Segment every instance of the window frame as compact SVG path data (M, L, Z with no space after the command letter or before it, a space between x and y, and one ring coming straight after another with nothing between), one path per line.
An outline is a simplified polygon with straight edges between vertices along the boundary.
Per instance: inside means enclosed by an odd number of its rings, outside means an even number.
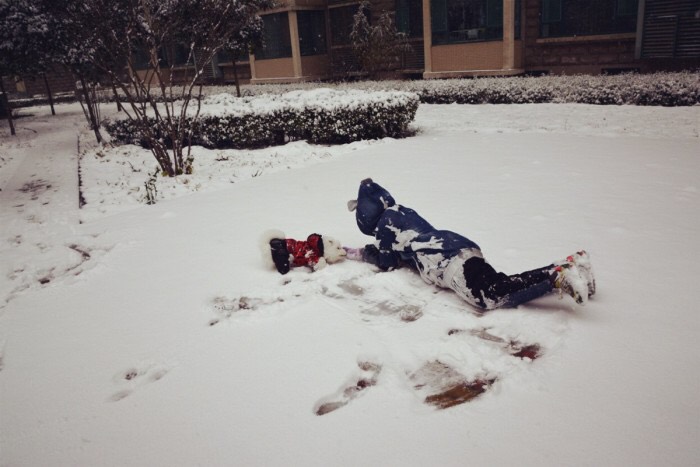
M297 10L297 25L299 33L299 47L301 56L311 56L327 54L326 19L326 15L325 10Z
M431 12L432 40L433 45L443 45L492 41L503 41L503 0L430 0ZM450 16L451 12L461 12L465 22L467 18L466 11L470 10L469 18L471 27L465 27L458 29L453 26L458 17L457 15Z
M292 51L291 38L289 24L289 11L261 15L263 22L263 46L255 49L254 54L256 60L262 60L288 58L292 58ZM266 19L269 24L274 17L277 25L281 26L281 31L278 32L272 29L267 30ZM282 39L279 44L275 43L273 48L269 39Z
M638 14L639 3L638 0L616 0L615 13L616 17L635 16ZM629 4L629 9L625 10L620 6L626 3ZM631 3L635 3L634 7Z
M358 11L360 7L360 3L328 8L329 15L330 35L330 43L331 47L336 46L348 46L352 43L350 36L354 21L354 16Z
M540 7L540 38L547 38L589 36L631 33L636 32L638 0L596 0L601 3L609 2L605 5L590 5L592 0L542 0ZM587 11L589 15L584 17L574 14L577 11ZM607 10L607 17L601 14L601 6ZM625 9L620 8L623 4L628 4ZM594 13L600 16L596 19L593 15Z
M395 24L397 31L404 34L408 38L423 38L423 23L422 0L396 0L395 5Z

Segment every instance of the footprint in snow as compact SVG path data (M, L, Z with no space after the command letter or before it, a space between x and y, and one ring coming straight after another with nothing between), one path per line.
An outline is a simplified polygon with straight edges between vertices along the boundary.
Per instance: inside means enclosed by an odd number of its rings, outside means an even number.
M371 278L356 277L339 282L337 286L342 293L333 292L327 289L323 290L325 295L337 299L349 299L361 303L360 311L365 315L376 316L388 316L395 317L405 322L414 322L423 316L423 309L426 303L416 298L397 293L387 287L380 291L376 286L376 281L370 282Z
M497 378L491 375L470 379L454 368L438 360L427 362L413 372L407 372L407 377L412 387L421 398L425 404L431 405L439 409L446 409L472 400L484 393L493 385ZM361 371L359 375L355 375L335 393L319 401L314 410L315 414L321 416L346 406L371 387L376 386L382 366L371 362L358 362L358 366Z
M509 354L527 361L532 361L538 358L542 355L542 349L540 345L536 343L530 344L523 343L515 339L505 338L501 337L489 332L490 328L479 328L470 330L458 329L452 329L448 331L448 336L469 334L485 341L491 342L500 347Z
M417 393L422 396L424 402L439 409L446 409L470 401L488 390L497 378L489 375L470 380L454 368L438 360L427 362L414 372L409 374L409 379Z
M60 252L64 247L71 251L69 255L60 255L60 260L53 264L44 264L40 266L33 264L21 264L15 265L6 277L17 284L8 294L0 305L0 309L26 290L35 287L47 286L61 279L68 279L78 276L100 264L97 260L111 251L115 245L95 245L92 238L98 238L99 234L86 239L82 242L63 245L54 245L41 242L34 245L42 255L48 254L53 251ZM13 240L14 244L19 247L27 244L22 242L21 236L16 236Z
M242 296L231 299L224 297L215 297L212 301L213 309L217 316L209 320L209 326L214 326L218 324L223 320L229 319L240 312L252 311L264 306L269 306L273 304L282 302L285 300L281 297L263 298L255 297Z
M160 380L169 372L169 368L163 366L147 364L142 366L128 368L116 374L113 378L114 382L120 389L109 397L107 401L114 402L119 401L131 395L134 391L143 386Z
M30 194L32 200L38 200L39 196L53 187L48 181L41 179L37 179L26 183L20 188L17 190L26 194Z
M378 377L382 369L381 365L373 362L363 361L358 362L359 374L354 375L335 393L318 402L313 412L318 416L327 414L345 406L362 394L369 388L376 385L378 381Z

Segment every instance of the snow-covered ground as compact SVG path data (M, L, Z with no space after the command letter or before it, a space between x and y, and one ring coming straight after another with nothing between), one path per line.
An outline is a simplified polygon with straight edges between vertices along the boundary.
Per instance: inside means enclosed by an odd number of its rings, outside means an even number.
M666 108L540 104L501 106L420 105L415 123L417 137L322 148L301 142L256 151L195 151L195 175L158 181L158 204L144 206L145 183L156 164L148 153L135 147L95 148L79 107L59 104L56 118L41 106L22 110L16 138L0 132L0 466L74 465L319 465L697 465L700 461L700 379L697 251L700 246L700 107ZM438 227L459 231L479 243L491 264L509 274L536 267L584 248L591 253L599 290L585 308L553 294L516 309L477 314L450 292L433 289L408 270L381 273L362 263L346 261L314 273L299 268L284 277L263 267L256 244L262 231L275 227L298 239L315 231L336 237L350 247L367 243L345 206L368 175ZM455 382L494 381L480 397L442 411L424 401ZM517 350L537 343L542 354L534 360L511 355ZM78 211L78 155L87 205Z

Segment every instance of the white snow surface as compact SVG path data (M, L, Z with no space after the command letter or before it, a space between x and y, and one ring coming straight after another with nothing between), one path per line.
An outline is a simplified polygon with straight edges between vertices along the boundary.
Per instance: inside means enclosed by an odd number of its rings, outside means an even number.
M143 205L144 184L156 165L149 152L133 146L96 148L79 106L65 103L53 117L44 106L21 110L16 138L0 128L0 465L6 466L258 466L669 465L688 466L700 464L700 361L699 356L700 310L696 298L700 225L700 108L604 107L556 104L492 106L421 105L415 121L416 137L329 147L299 143L253 151L195 149L195 174L157 181L159 203ZM369 265L347 260L315 272L296 268L284 277L264 265L256 243L265 230L278 229L299 240L316 231L356 248L372 240L360 233L346 204L366 176L385 186L399 203L414 208L437 227L457 231L480 244L489 263L509 274L551 263L583 247L590 253L599 288L585 308L552 294L517 308L478 314L450 291L439 291L408 270L380 273ZM443 411L423 400L452 382L496 379L481 396ZM543 354L534 361L511 356L501 341L540 345ZM78 155L87 205L78 210ZM315 411L335 403L340 408L319 417ZM102 114L114 115L113 105L105 106ZM372 383L357 391L359 379Z

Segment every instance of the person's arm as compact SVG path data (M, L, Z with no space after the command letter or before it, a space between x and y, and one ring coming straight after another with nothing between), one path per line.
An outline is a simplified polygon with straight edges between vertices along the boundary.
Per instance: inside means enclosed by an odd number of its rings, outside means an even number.
M343 247L346 253L346 259L350 260L359 261L363 261L363 256L364 248Z
M363 260L377 266L384 271L395 269L400 266L400 255L392 249L396 239L394 224L395 226L394 211L386 211L379 222L375 236L378 241L377 246L371 244L365 246L363 254Z

